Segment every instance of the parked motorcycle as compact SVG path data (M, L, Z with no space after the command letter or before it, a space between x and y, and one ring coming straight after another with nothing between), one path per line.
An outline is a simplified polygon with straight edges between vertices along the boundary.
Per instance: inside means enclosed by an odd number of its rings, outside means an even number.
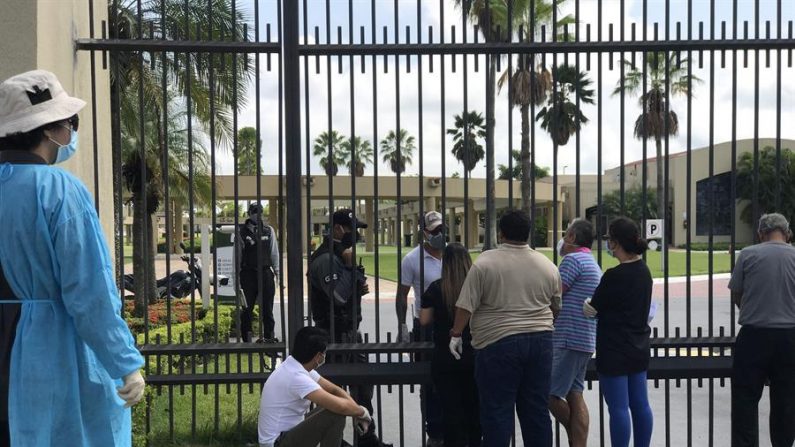
M190 296L195 289L200 295L202 288L202 264L200 259L194 256L192 259L187 253L180 258L188 265L188 271L180 270L173 271L168 277L161 278L156 281L156 292L159 299L166 299L170 296L176 298L184 298ZM126 274L124 277L124 289L134 294L136 290L134 276L133 274ZM218 284L225 286L229 284L229 278L222 275L218 277ZM211 274L210 279L210 285L215 285L215 279ZM182 243L179 245L185 250L188 248Z

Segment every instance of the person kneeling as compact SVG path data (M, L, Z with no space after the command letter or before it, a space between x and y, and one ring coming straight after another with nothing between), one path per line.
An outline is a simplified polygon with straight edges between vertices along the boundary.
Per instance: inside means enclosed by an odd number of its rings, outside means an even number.
M305 327L297 331L294 348L290 356L272 372L265 384L262 391L258 424L258 439L261 447L316 447L337 447L341 446L346 416L353 416L356 429L362 432L366 431L372 420L366 408L357 404L346 391L320 376L316 371L325 361L325 353L329 337L325 330L314 327ZM307 414L311 402L316 408Z

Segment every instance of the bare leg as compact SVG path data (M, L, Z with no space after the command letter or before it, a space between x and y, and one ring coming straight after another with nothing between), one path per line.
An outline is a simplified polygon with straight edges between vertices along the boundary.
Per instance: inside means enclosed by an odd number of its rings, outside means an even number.
M555 396L550 396L549 403L549 409L557 421L566 428L567 432L569 431L570 420L571 414L571 410L568 402L565 400Z
M589 428L589 416L588 409L581 392L572 391L568 394L567 399L570 415L568 431L570 447L585 447L587 443L588 432Z

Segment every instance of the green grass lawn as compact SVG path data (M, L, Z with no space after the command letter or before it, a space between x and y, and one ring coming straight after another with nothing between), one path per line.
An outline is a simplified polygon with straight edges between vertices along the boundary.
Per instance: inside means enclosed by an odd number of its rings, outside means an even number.
M378 276L383 279L397 282L397 267L398 263L397 248L393 246L381 247L379 249L379 257ZM668 255L669 277L680 276L685 276L687 272L686 259L687 255L686 251L670 251ZM709 253L701 251L691 251L690 270L691 275L700 275L709 273ZM730 256L726 253L713 253L713 273L723 273L730 272ZM376 274L374 253L364 251L364 247L359 245L357 255L361 259L367 273L372 275ZM660 260L661 254L657 252L647 252L647 262L654 277L664 277ZM602 251L602 264L603 270L616 266L618 261ZM540 249L539 251L544 254L551 260L553 256L552 249ZM412 248L402 248L401 257L409 252ZM471 252L474 261L478 256L479 252ZM595 258L598 252L593 252Z
M173 406L169 405L169 389L162 386L160 396L153 388L147 391L150 402L149 446L245 446L257 443L257 418L260 396L260 386L254 385L208 386L206 392L204 386L198 384L195 388L195 437L192 433L193 409L193 387L187 386L181 390L179 386L173 387ZM134 407L133 420L133 440L136 447L146 445L146 404L142 403ZM216 361L219 372L249 371L249 356L240 356L240 366L236 357L231 356L228 364L226 357L221 356L208 365L207 373L215 372ZM252 356L254 371L260 370L259 356ZM172 437L169 428L169 414L173 414L174 432ZM218 397L218 429L215 428L216 415L215 406L216 392ZM197 367L197 373L204 373L204 367Z

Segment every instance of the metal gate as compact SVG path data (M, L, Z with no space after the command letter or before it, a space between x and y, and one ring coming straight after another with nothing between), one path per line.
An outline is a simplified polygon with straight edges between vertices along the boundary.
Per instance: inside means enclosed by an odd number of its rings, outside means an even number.
M654 299L662 307L654 324L651 401L657 421L653 445L725 445L728 441L728 375L737 319L725 285L738 248L754 242L753 222L764 212L778 210L795 217L787 192L795 133L781 123L793 120L792 64L794 7L780 0L751 1L637 0L441 0L437 1L295 0L108 0L108 5L88 0L90 19L108 14L100 31L77 39L78 50L91 52L91 80L110 78L113 165L114 181L117 280L144 284L134 299L122 297L146 358L150 393L134 416L135 443L193 442L255 443L259 387L276 357L283 356L296 331L311 321L304 262L331 224L333 210L349 208L370 225L353 255L366 266L372 293L362 301L364 343L334 346L339 353L365 352L379 373L337 372L340 383L376 383L376 420L383 439L402 445L425 445L417 385L428 380L427 343L397 343L398 318L391 311L401 273L401 259L417 242L417 224L425 211L438 210L446 221L449 240L459 240L474 252L494 247L496 215L507 207L525 207L533 219L532 244L558 262L554 247L567 222L579 216L592 220L603 235L609 218L622 214L661 228L660 250L645 257L658 278ZM275 310L278 342L240 343L240 282L232 250L222 251L223 233L244 223L249 202L264 204L278 244ZM177 270L179 243L184 241L188 271L195 271L200 252L216 279L230 271L230 302L222 302L220 287L191 290L183 301L156 289L154 280ZM605 445L608 430L598 382L589 382L588 399L594 421L590 442ZM600 264L611 265L599 238L595 251ZM565 445L565 434L557 427L557 444Z

